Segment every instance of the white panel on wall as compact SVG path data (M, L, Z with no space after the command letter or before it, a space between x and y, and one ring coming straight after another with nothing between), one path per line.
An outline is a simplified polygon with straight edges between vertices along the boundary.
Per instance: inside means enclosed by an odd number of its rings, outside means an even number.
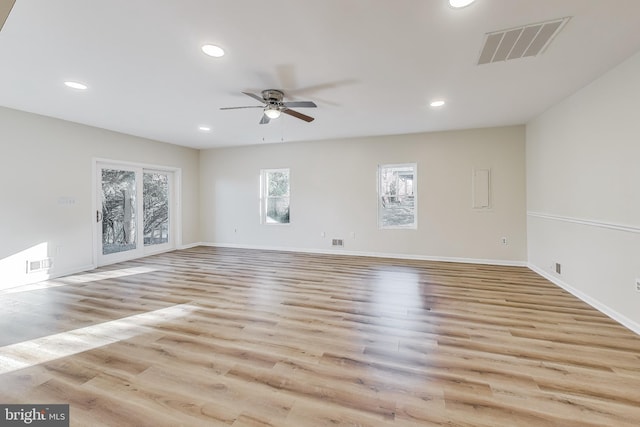
M473 172L473 209L488 209L490 206L490 169L474 169Z

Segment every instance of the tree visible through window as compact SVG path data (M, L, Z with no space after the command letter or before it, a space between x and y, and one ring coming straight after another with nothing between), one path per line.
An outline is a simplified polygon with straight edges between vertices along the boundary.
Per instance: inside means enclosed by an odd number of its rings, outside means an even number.
M136 202L137 198L136 189L136 176L135 171L110 169L102 169L102 176L102 235L103 255L136 249Z
M149 245L164 244L169 242L169 188L168 175L165 173L144 172L143 177L143 205L144 245Z
M378 176L378 216L380 228L417 228L417 217L416 213L417 203L416 195L417 171L417 164L400 164L396 165L379 165Z
M290 184L289 169L267 169L262 171L261 176L261 210L262 222L266 224L288 224L290 221Z

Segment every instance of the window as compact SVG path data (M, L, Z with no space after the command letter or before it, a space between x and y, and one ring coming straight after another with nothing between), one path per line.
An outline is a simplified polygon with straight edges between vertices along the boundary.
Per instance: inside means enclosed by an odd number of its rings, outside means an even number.
M406 228L413 229L417 228L417 164L396 164L394 165L380 165L378 169L378 215L379 227L383 229L396 228Z
M169 200L169 177L167 172L145 172L143 174L143 221L144 233L143 237L145 246L165 244L169 242L169 213L170 209Z
M266 169L261 171L261 220L263 224L286 224L290 223L290 176L289 169Z

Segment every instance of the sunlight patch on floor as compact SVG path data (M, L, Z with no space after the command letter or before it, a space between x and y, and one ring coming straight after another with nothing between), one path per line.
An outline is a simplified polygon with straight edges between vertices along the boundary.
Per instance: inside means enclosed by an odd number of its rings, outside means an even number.
M160 323L189 315L199 307L188 304L180 304L111 321L18 343L0 347L0 375L87 351L153 331L154 326Z

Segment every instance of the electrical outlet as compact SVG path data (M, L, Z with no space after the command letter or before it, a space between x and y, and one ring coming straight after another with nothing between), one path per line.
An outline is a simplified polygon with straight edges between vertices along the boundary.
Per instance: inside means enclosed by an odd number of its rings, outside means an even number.
M353 239L355 239L355 232L350 232L350 237Z
M326 234L324 231L320 233L320 237L323 238L327 237L326 236Z
M640 278L636 278L636 290L639 291L640 291Z
M501 238L501 242L503 245L507 245L508 243L507 237L503 237Z

